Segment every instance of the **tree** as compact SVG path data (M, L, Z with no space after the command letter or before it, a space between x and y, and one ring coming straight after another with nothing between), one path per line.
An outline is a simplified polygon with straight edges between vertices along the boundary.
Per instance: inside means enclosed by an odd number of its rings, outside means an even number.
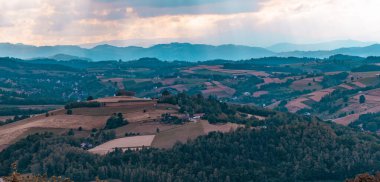
M165 90L162 92L162 96L169 96L170 94L171 93L167 90Z
M366 99L364 95L361 95L359 99L360 104L362 104L366 102Z
M114 114L107 120L106 124L105 129L114 129L128 124L128 121L124 119L122 113L117 113L119 114Z
M67 115L72 115L73 113L74 112L70 109L69 108L66 112Z
M67 134L67 135L72 136L75 134L73 129L70 129L68 133Z
M87 101L89 101L94 100L93 96L88 96Z

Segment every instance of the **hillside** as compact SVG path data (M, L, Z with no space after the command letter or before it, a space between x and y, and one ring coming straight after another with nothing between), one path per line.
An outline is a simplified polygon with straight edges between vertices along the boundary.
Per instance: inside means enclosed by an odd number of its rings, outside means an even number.
M67 113L67 109L57 109L46 113L38 115L0 127L0 151L6 148L11 144L28 135L44 131L51 132L58 134L64 134L72 130L79 131L73 136L80 137L93 135L96 130L102 131L106 127L108 119L115 113L120 113L127 122L128 120L128 125L120 127L114 128L116 130L108 130L113 132L116 138L120 138L131 135L131 136L138 135L136 139L126 137L122 143L129 142L133 142L129 145L125 146L126 148L131 147L148 147L153 146L159 148L170 148L177 142L185 142L189 139L193 139L201 135L207 134L212 131L229 131L238 127L238 125L229 124L215 125L210 125L207 121L199 119L192 119L185 114L178 111L178 106L169 104L159 103L155 100L118 96L98 99L93 102L103 103L104 106L82 106L70 109L71 113ZM187 118L175 124L168 122L163 122L163 115L168 115L169 118ZM103 154L113 151L114 147L100 147ZM153 136L145 142L142 142L144 137ZM99 153L95 147L94 153ZM194 122L186 122L191 119Z
M139 181L175 181L179 180L194 181L247 181L251 180L258 181L264 180L271 181L311 181L324 180L341 181L366 171L379 170L380 166L379 159L380 139L377 135L366 134L341 126L295 115L278 113L264 121L254 127L242 129L225 134L214 132L183 144L176 145L171 149L167 150L153 149L144 149L140 151L128 151L124 153L118 150L105 156L94 155L80 148L81 140L74 137L48 134L33 135L21 140L0 153L0 175L6 175L10 170L8 166L17 159L20 172L46 173L50 175L63 175L77 181L84 181L91 180L98 176L102 179L113 179Z

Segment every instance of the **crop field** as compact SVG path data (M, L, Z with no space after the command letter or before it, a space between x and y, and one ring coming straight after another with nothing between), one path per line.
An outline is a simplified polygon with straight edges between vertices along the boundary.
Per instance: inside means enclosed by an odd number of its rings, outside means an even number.
M354 88L354 87L347 84L342 84L338 86L344 88L348 90L353 90Z
M244 127L243 125L239 125L234 123L218 124L211 124L207 121L204 120L200 121L200 122L203 128L203 132L206 134L210 133L211 132L217 131L218 132L228 132L233 131L240 127Z
M144 99L135 97L127 96L113 96L115 97L110 97L100 98L93 101L95 101L105 103L110 103L121 102L125 102L142 101L149 101L148 99Z
M176 85L172 85L168 87L171 88L176 89L176 90L181 92L186 91L190 88L186 85L182 84L178 84Z
M163 132L170 129L176 128L182 126L180 125L164 124L157 121L152 121L148 122L141 122L129 123L128 125L120 127L115 129L116 136L118 137L122 137L127 133L137 133L141 135L153 135L157 134L157 129L159 129L159 132Z
M133 108L133 106L124 107L126 106L113 107L91 108L81 108L73 109L73 114L85 116L103 116L110 117L112 114L117 113L122 113L125 119L126 119L130 122L148 121L153 120L160 118L162 114L169 113L174 113L178 111L174 108L170 108L158 107L157 108L144 105L136 104Z
M314 101L318 102L325 96L332 93L335 89L323 89L325 90L316 91L308 95L310 99L314 100Z
M339 124L344 125L346 126L352 122L353 122L358 119L359 119L360 115L371 113L376 113L380 112L380 106L378 106L374 107L368 108L361 112L353 114L343 117L335 119L333 121Z
M176 142L180 142L184 143L185 142L189 139L194 139L199 136L204 134L202 124L199 122L195 123L191 122L193 123L188 123L181 125L178 127L161 132L157 134L152 144L152 147L161 148L169 148L173 146Z
M257 98L267 94L269 94L269 92L267 91L256 91L258 92L255 92L252 94L254 98L255 96Z
M289 112L295 113L296 112L302 109L306 108L310 108L310 107L302 102L310 100L307 98L300 97L302 98L298 98L291 101L287 103L285 107L289 110Z
M206 95L204 96L215 95L219 97L230 97L236 92L235 89L229 88L231 87L226 86L221 83L217 81L213 81L212 83L208 82L205 82L207 89L202 91L202 94Z
M143 136L136 136L120 138L109 141L94 148L89 150L89 152L96 154L103 155L113 151L117 148L119 148L123 150L132 149L137 149L143 147L150 147L155 137L155 135L145 135Z
M370 86L374 86L379 84L380 82L380 78L378 77L369 77L365 78L358 80L365 85Z
M364 84L358 81L356 82L351 83L358 87L363 88L367 87L368 86Z
M186 70L183 70L183 72L189 73L193 74L197 72L194 71L198 71L199 74L199 70L210 70L210 71L222 73L232 75L244 75L242 74L252 75L260 77L267 77L271 75L267 73L262 71L248 70L227 69L223 69L221 65L216 65L210 66L204 65L200 65L198 66L192 67Z
M81 127L85 130L90 130L93 128L103 128L108 117L100 116L89 116L67 115L55 115L47 117L41 115L30 118L3 126L0 129L0 145L7 145L11 143L16 139L27 134L28 130L35 128L63 129L76 129Z
M244 75L242 74L252 75L260 77L267 77L271 75L267 73L266 72L250 70L239 70L227 69L223 69L217 68L219 69L210 69L210 70L223 73L226 73L234 75Z
M307 78L299 80L294 81L291 85L291 88L297 90L315 90L313 89L318 90L322 88L319 83L322 81L322 77L316 77L312 78Z

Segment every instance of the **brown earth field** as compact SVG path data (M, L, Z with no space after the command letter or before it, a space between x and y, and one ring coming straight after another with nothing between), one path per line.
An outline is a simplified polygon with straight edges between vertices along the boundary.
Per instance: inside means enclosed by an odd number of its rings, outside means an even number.
M223 124L216 124L218 125L209 124L208 121L204 120L199 120L201 121L187 123L171 129L158 133L152 143L152 147L161 148L171 148L175 143L179 142L184 143L188 140L190 139L194 139L199 136L207 134L210 132L214 131L227 132L237 129L239 127L244 127L241 125L231 123Z
M141 136L137 136L125 137L112 140L98 146L89 150L89 152L102 155L106 154L115 150L115 148L121 148L122 150L131 149L135 149L141 147L150 147L152 142L155 137L155 135L145 135Z
M318 90L322 88L322 86L318 83L322 81L322 77L315 77L311 78L307 78L299 80L294 81L291 85L290 87L293 89L298 90L311 90L315 89ZM310 83L310 87L309 85Z
M74 137L86 137L90 135L90 131L94 128L100 129L104 127L108 118L113 114L121 112L130 124L114 129L117 138L124 137L126 133L135 133L141 135L153 135L152 143L151 147L166 148L170 148L177 142L185 142L189 139L193 139L201 135L204 135L212 131L216 131L227 132L235 129L240 126L236 124L230 124L212 125L205 121L201 120L189 122L181 125L165 124L159 122L162 114L167 113L178 114L178 106L167 104L159 104L155 101L149 101L143 100L139 101L133 100L130 102L114 102L116 98L106 98L113 103L122 105L116 106L108 106L97 108L75 108L72 115L67 115L65 109L60 109L49 112L49 116L45 116L45 114L37 115L30 118L5 125L0 127L0 150L29 135L40 132L52 132L58 134L66 134L70 129L74 129L75 133ZM79 126L83 128L83 131L78 131Z
M300 110L305 108L309 108L309 109L311 108L307 105L302 102L304 102L310 100L307 98L301 97L296 99L295 99L287 103L285 106L289 111L290 112L295 113Z
M32 131L36 128L44 128L49 130L62 129L76 129L81 127L85 130L90 130L93 128L103 128L108 117L106 116L93 116L71 115L54 115L47 117L44 115L40 115L13 123L5 125L0 127L0 146L8 145L23 137L28 135Z

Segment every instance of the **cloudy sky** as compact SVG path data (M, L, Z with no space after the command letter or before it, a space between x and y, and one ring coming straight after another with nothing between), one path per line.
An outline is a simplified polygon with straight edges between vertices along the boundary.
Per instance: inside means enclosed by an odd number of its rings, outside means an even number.
M380 41L380 19L380 0L0 0L0 42L20 43L38 45L75 44L83 44L114 40L126 40L131 44L146 44L163 43L176 41L183 42L218 44L224 44L228 43L250 45L265 46L280 42L310 43L326 41L350 39L364 41Z

